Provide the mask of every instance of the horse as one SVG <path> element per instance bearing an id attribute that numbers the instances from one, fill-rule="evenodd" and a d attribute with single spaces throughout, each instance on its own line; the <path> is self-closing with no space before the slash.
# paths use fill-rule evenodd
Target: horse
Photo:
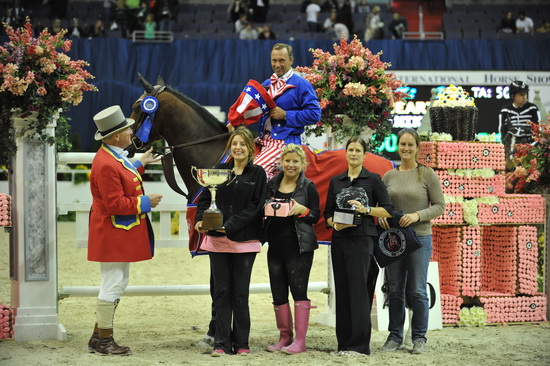
<path id="1" fill-rule="evenodd" d="M 133 104 L 131 116 L 136 122 L 132 127 L 134 132 L 139 130 L 145 120 L 145 114 L 140 107 L 143 99 L 149 96 L 155 96 L 158 100 L 158 108 L 155 113 L 148 141 L 137 142 L 128 150 L 133 153 L 143 143 L 148 143 L 164 138 L 168 144 L 169 156 L 172 152 L 177 168 L 189 192 L 188 197 L 189 206 L 187 217 L 191 251 L 196 250 L 196 243 L 192 243 L 197 237 L 193 221 L 194 216 L 193 203 L 200 188 L 197 182 L 191 176 L 191 166 L 196 166 L 200 168 L 212 167 L 221 160 L 225 150 L 225 145 L 228 137 L 227 128 L 203 107 L 195 101 L 170 87 L 166 86 L 162 78 L 158 78 L 157 85 L 153 86 L 138 74 L 139 81 L 146 92 Z M 304 174 L 314 182 L 319 192 L 321 213 L 324 211 L 325 204 L 330 178 L 343 172 L 347 166 L 344 149 L 314 153 L 309 147 L 304 146 L 308 163 L 308 168 Z M 392 162 L 380 156 L 368 152 L 363 164 L 369 171 L 382 175 L 395 166 Z M 315 227 L 319 242 L 330 242 L 331 232 L 327 227 L 323 215 Z"/>
<path id="2" fill-rule="evenodd" d="M 139 80 L 145 91 L 133 104 L 130 117 L 136 121 L 132 128 L 135 135 L 147 117 L 141 106 L 142 100 L 149 95 L 158 98 L 158 108 L 155 113 L 148 141 L 137 141 L 134 136 L 134 144 L 127 149 L 130 155 L 144 146 L 160 139 L 164 139 L 168 145 L 168 157 L 172 153 L 178 171 L 183 180 L 188 192 L 187 196 L 189 201 L 196 196 L 201 187 L 194 179 L 191 172 L 191 166 L 197 166 L 201 168 L 213 167 L 222 157 L 228 137 L 228 131 L 224 124 L 203 107 L 195 101 L 176 90 L 166 85 L 163 79 L 159 77 L 154 87 L 138 73 Z"/>

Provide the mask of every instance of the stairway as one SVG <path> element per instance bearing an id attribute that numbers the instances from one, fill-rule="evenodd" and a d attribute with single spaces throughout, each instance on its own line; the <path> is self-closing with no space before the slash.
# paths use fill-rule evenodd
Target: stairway
<path id="1" fill-rule="evenodd" d="M 408 23 L 408 31 L 413 32 L 419 32 L 419 6 L 422 6 L 423 14 L 424 32 L 442 32 L 442 23 L 443 15 L 446 10 L 444 0 L 430 0 L 426 1 L 414 0 L 396 0 L 393 4 L 393 11 L 396 12 L 405 17 Z"/>

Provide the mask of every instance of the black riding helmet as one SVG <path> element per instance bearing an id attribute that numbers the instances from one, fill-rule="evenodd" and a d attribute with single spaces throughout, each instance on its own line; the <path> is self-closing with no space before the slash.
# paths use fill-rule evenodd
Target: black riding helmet
<path id="1" fill-rule="evenodd" d="M 516 80 L 511 83 L 509 87 L 509 93 L 511 100 L 515 94 L 519 92 L 528 92 L 529 88 L 527 84 L 526 84 L 522 81 Z"/>

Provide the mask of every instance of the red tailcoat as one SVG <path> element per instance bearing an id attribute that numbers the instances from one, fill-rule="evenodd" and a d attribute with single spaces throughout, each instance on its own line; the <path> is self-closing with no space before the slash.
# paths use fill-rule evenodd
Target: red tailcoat
<path id="1" fill-rule="evenodd" d="M 106 145 L 102 145 L 93 160 L 90 179 L 90 186 L 93 199 L 89 222 L 88 260 L 102 262 L 133 262 L 152 259 L 154 238 L 147 212 L 151 211 L 150 198 L 144 195 L 141 175 L 144 171 L 143 165 L 137 160 L 132 166 Z"/>

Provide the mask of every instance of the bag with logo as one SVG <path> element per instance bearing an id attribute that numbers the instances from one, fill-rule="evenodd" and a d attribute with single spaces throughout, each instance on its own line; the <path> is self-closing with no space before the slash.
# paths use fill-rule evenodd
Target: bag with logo
<path id="1" fill-rule="evenodd" d="M 266 205 L 264 207 L 264 212 L 265 216 L 283 217 L 287 217 L 292 207 L 292 202 L 287 199 L 283 199 L 273 198 L 266 201 Z"/>
<path id="2" fill-rule="evenodd" d="M 394 217 L 386 219 L 391 227 L 387 230 L 383 229 L 381 226 L 377 226 L 378 234 L 378 239 L 374 244 L 374 255 L 380 267 L 384 267 L 406 256 L 421 247 L 421 244 L 412 226 L 402 227 L 399 225 L 399 221 L 404 214 L 402 211 L 394 212 Z"/>

